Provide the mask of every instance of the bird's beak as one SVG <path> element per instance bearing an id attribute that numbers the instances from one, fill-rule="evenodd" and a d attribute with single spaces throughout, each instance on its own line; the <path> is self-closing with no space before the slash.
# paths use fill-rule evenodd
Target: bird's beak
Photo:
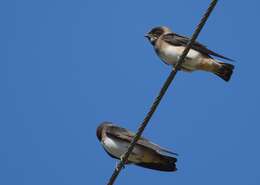
<path id="1" fill-rule="evenodd" d="M 149 33 L 148 35 L 147 33 L 144 37 L 148 38 L 149 40 L 150 36 Z"/>

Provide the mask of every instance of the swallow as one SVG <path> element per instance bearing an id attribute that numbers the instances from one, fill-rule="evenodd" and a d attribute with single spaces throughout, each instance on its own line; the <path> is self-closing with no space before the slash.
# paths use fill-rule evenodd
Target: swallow
<path id="1" fill-rule="evenodd" d="M 223 62 L 213 58 L 212 56 L 218 57 L 229 61 L 233 61 L 233 60 L 206 48 L 206 46 L 196 41 L 192 46 L 185 59 L 180 69 L 184 71 L 190 72 L 198 70 L 206 71 L 215 74 L 224 80 L 229 81 L 234 69 L 234 65 Z M 159 27 L 155 27 L 145 36 L 150 42 L 153 46 L 157 54 L 163 62 L 169 65 L 175 65 L 180 57 L 186 46 L 189 40 L 189 38 L 185 36 L 172 32 L 169 28 L 163 26 Z"/>
<path id="2" fill-rule="evenodd" d="M 141 137 L 137 142 L 126 163 L 127 164 L 134 164 L 146 168 L 162 171 L 177 171 L 176 165 L 177 159 L 173 156 L 177 156 L 177 154 L 167 150 L 153 143 L 146 139 Z M 124 128 L 115 125 L 109 122 L 104 122 L 99 125 L 96 131 L 97 137 L 101 143 L 106 152 L 113 158 L 117 159 L 121 159 L 121 157 L 127 150 L 129 145 L 133 138 L 135 134 Z"/>

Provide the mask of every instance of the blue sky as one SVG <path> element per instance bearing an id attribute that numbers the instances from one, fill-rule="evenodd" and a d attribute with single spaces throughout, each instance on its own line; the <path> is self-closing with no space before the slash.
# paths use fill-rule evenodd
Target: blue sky
<path id="1" fill-rule="evenodd" d="M 0 185 L 31 185 L 62 184 L 67 185 L 106 184 L 117 162 L 104 152 L 95 135 L 96 127 L 103 121 L 111 121 L 135 131 L 147 112 L 153 100 L 170 72 L 170 68 L 161 62 L 144 36 L 153 26 L 166 25 L 176 32 L 187 35 L 191 35 L 210 1 L 167 0 L 157 1 L 122 1 L 78 0 L 72 1 L 51 0 L 39 1 L 31 0 L 17 1 L 9 0 L 0 2 L 1 38 L 0 95 Z M 181 72 L 177 76 L 144 133 L 145 137 L 179 154 L 178 169 L 177 173 L 164 173 L 133 166 L 127 166 L 117 179 L 116 184 L 145 184 L 155 185 L 159 183 L 185 185 L 189 184 L 214 185 L 224 184 L 249 185 L 258 185 L 260 181 L 259 169 L 260 163 L 259 133 L 260 127 L 259 108 L 260 100 L 258 47 L 260 27 L 258 22 L 260 1 L 220 1 L 199 37 L 199 41 L 216 51 L 236 60 L 234 64 L 236 68 L 231 81 L 227 83 L 212 74 L 200 72 L 190 74 Z"/>

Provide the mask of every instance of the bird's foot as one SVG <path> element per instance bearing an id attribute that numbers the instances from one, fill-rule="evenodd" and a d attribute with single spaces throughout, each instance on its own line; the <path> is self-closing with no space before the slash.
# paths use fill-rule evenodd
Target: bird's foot
<path id="1" fill-rule="evenodd" d="M 119 171 L 119 165 L 121 161 L 120 161 L 116 163 L 116 171 Z M 125 167 L 125 165 L 122 165 L 122 169 L 126 168 Z"/>

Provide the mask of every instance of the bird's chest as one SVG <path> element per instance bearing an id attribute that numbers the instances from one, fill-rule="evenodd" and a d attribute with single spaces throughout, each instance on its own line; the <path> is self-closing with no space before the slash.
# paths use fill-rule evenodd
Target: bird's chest
<path id="1" fill-rule="evenodd" d="M 118 158 L 120 158 L 127 150 L 130 143 L 120 140 L 114 138 L 112 139 L 108 137 L 102 141 L 103 143 L 103 147 L 104 145 L 105 150 L 114 156 Z M 143 156 L 143 152 L 142 151 L 139 147 L 135 147 L 133 151 L 129 157 L 128 160 L 132 162 L 137 162 L 141 160 Z"/>
<path id="2" fill-rule="evenodd" d="M 163 46 L 160 47 L 160 49 L 156 48 L 156 52 L 162 60 L 168 64 L 172 65 L 176 64 L 176 63 L 178 60 L 183 50 L 179 47 L 163 45 Z"/>
<path id="3" fill-rule="evenodd" d="M 127 148 L 128 146 L 126 142 L 122 142 L 117 140 L 118 139 L 112 139 L 108 137 L 104 140 L 103 141 L 103 145 L 106 150 L 113 155 L 119 158 L 120 158 L 120 157 L 123 153 L 127 151 Z"/>
<path id="4" fill-rule="evenodd" d="M 185 48 L 186 47 L 180 46 L 176 46 L 165 44 L 161 46 L 160 49 L 156 49 L 156 51 L 157 53 L 164 62 L 170 65 L 175 65 L 179 59 L 179 58 L 182 54 Z M 200 59 L 200 53 L 194 50 L 192 48 L 188 53 L 183 64 L 183 68 L 184 67 L 191 70 L 195 69 L 196 67 L 200 62 L 199 57 Z"/>

